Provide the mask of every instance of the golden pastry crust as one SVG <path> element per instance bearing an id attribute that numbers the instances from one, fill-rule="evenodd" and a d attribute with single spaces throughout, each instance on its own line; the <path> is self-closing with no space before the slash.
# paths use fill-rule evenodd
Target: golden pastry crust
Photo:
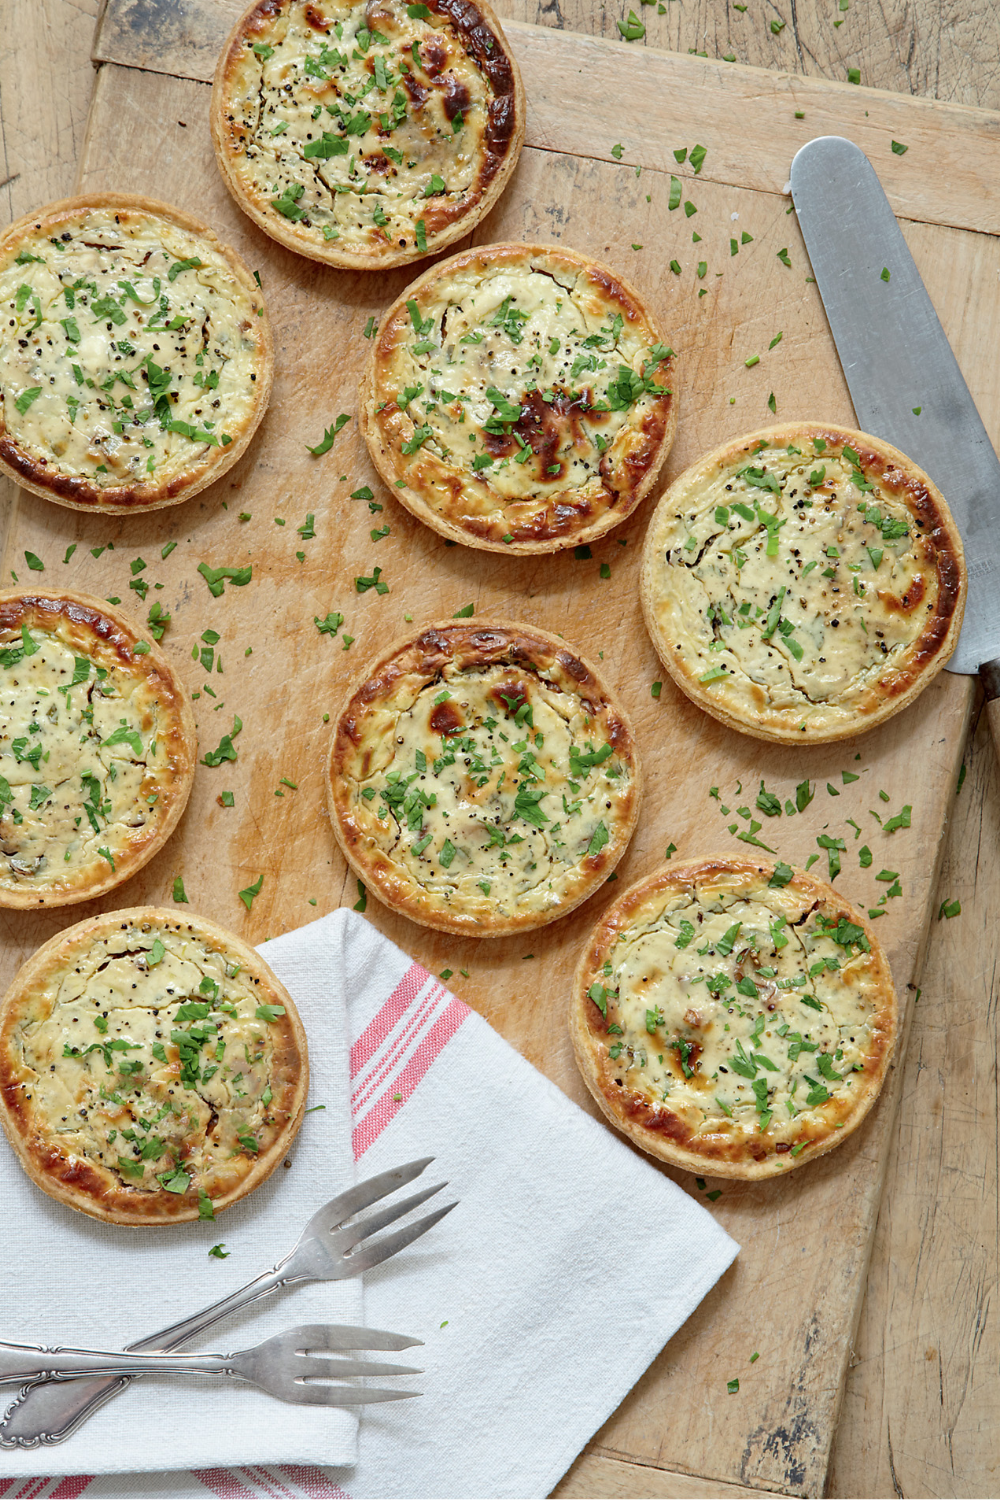
<path id="1" fill-rule="evenodd" d="M 336 837 L 349 863 L 370 890 L 393 909 L 426 926 L 465 936 L 492 937 L 528 930 L 556 920 L 585 900 L 608 876 L 624 852 L 637 820 L 642 779 L 629 720 L 593 665 L 549 633 L 514 622 L 432 623 L 387 648 L 350 689 L 336 721 L 328 762 L 330 813 Z"/>
<path id="2" fill-rule="evenodd" d="M 100 896 L 132 877 L 165 844 L 185 808 L 195 774 L 197 744 L 192 707 L 187 691 L 149 634 L 103 600 L 65 590 L 0 590 L 0 907 L 21 908 L 67 905 Z"/>
<path id="3" fill-rule="evenodd" d="M 661 499 L 646 536 L 641 591 L 647 627 L 665 668 L 688 697 L 727 726 L 769 741 L 808 743 L 835 741 L 869 730 L 908 705 L 946 663 L 959 638 L 967 582 L 961 538 L 940 490 L 904 455 L 880 438 L 827 424 L 795 422 L 752 433 L 720 447 L 678 477 Z"/>
<path id="4" fill-rule="evenodd" d="M 139 195 L 102 193 L 60 200 L 16 221 L 0 238 L 0 470 L 29 490 L 71 508 L 115 513 L 148 511 L 187 500 L 227 472 L 245 451 L 268 405 L 273 363 L 271 336 L 261 294 L 241 259 L 200 221 L 173 207 Z"/>
<path id="5" fill-rule="evenodd" d="M 603 264 L 557 246 L 504 244 L 466 250 L 429 270 L 406 290 L 382 320 L 359 391 L 359 419 L 374 465 L 396 499 L 440 534 L 474 547 L 501 552 L 550 552 L 596 539 L 627 518 L 650 492 L 673 441 L 677 421 L 673 355 L 635 289 Z"/>
<path id="6" fill-rule="evenodd" d="M 170 1224 L 216 1214 L 260 1185 L 284 1157 L 301 1124 L 308 1087 L 306 1039 L 293 1001 L 257 952 L 207 919 L 144 906 L 93 917 L 53 937 L 22 967 L 0 1006 L 0 1120 L 22 1165 L 37 1186 L 61 1203 L 104 1221 L 134 1226 Z"/>
<path id="7" fill-rule="evenodd" d="M 888 962 L 870 923 L 826 882 L 776 861 L 719 854 L 663 867 L 631 888 L 607 911 L 593 932 L 577 969 L 570 1015 L 571 1039 L 585 1082 L 607 1118 L 644 1151 L 672 1165 L 713 1176 L 761 1179 L 786 1172 L 830 1150 L 856 1129 L 879 1095 L 897 1034 L 897 1004 Z"/>
<path id="8" fill-rule="evenodd" d="M 468 233 L 492 209 L 514 170 L 524 139 L 525 105 L 520 74 L 496 16 L 485 0 L 430 0 L 421 8 L 399 0 L 258 0 L 238 21 L 222 49 L 214 80 L 210 116 L 216 156 L 223 178 L 238 204 L 268 235 L 300 254 L 340 268 L 377 269 L 404 264 L 437 252 Z"/>

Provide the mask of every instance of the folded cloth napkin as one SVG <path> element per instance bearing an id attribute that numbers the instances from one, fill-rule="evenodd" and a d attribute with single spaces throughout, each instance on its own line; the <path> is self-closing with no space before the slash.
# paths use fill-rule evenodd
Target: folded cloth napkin
<path id="1" fill-rule="evenodd" d="M 327 1018 L 304 1016 L 318 1047 L 320 1030 L 349 1030 L 354 1152 L 362 1178 L 423 1154 L 437 1157 L 425 1176 L 440 1172 L 461 1204 L 425 1237 L 365 1279 L 365 1322 L 424 1338 L 427 1347 L 410 1351 L 426 1373 L 397 1382 L 424 1393 L 419 1400 L 371 1407 L 364 1414 L 357 1465 L 339 1468 L 332 1453 L 323 1469 L 305 1467 L 307 1449 L 284 1444 L 286 1463 L 264 1467 L 244 1454 L 235 1473 L 222 1468 L 103 1480 L 50 1480 L 31 1496 L 86 1496 L 86 1500 L 216 1495 L 220 1500 L 304 1496 L 320 1500 L 545 1496 L 730 1263 L 739 1249 L 706 1211 L 605 1127 L 580 1110 L 444 986 L 354 913 L 343 910 L 280 942 L 305 944 L 320 927 L 338 947 L 333 969 L 314 982 L 327 993 Z M 296 1292 L 280 1308 L 284 1322 L 300 1321 Z M 133 1464 L 149 1463 L 141 1441 L 134 1443 Z M 336 1101 L 316 1087 L 312 1096 L 331 1110 Z M 194 1469 L 181 1437 L 174 1452 Z"/>
<path id="2" fill-rule="evenodd" d="M 50 1200 L 26 1176 L 0 1132 L 0 1198 L 4 1226 L 3 1279 L 0 1285 L 0 1337 L 17 1342 L 119 1348 L 229 1295 L 289 1252 L 312 1212 L 355 1180 L 349 1125 L 348 1044 L 341 1011 L 329 1003 L 339 995 L 342 932 L 332 917 L 265 944 L 260 951 L 292 994 L 308 1035 L 311 1078 L 309 1103 L 327 1106 L 307 1115 L 289 1157 L 259 1189 L 211 1222 L 196 1222 L 156 1229 L 136 1229 L 101 1223 Z M 148 1376 L 115 1398 L 62 1446 L 47 1451 L 63 1472 L 94 1475 L 139 1469 L 177 1469 L 294 1460 L 351 1465 L 357 1460 L 357 1412 L 276 1403 L 273 1398 L 242 1383 Z M 313 1322 L 361 1323 L 364 1318 L 360 1279 L 300 1286 L 280 1292 L 211 1330 L 200 1347 L 211 1350 L 245 1349 L 294 1324 Z M 6 1478 L 38 1472 L 39 1452 L 0 1448 L 0 1495 L 22 1493 L 19 1484 L 4 1488 Z M 0 1387 L 0 1414 L 16 1396 L 16 1387 Z M 211 1258 L 208 1249 L 221 1241 L 229 1259 Z"/>

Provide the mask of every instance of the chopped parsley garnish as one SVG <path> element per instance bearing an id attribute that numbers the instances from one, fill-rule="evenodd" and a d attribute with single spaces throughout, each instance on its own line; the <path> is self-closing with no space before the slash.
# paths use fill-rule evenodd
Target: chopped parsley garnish
<path id="1" fill-rule="evenodd" d="M 598 822 L 590 841 L 587 851 L 588 856 L 596 856 L 600 851 L 609 841 L 609 834 L 603 820 Z"/>
<path id="2" fill-rule="evenodd" d="M 270 1023 L 277 1019 L 278 1017 L 286 1014 L 286 1009 L 283 1005 L 263 1004 L 259 1004 L 256 1009 L 255 1015 L 257 1019 Z"/>
<path id="3" fill-rule="evenodd" d="M 17 399 L 14 404 L 19 413 L 24 414 L 36 398 L 43 392 L 41 387 L 27 388 Z"/>
<path id="4" fill-rule="evenodd" d="M 174 282 L 179 274 L 189 269 L 200 268 L 203 263 L 199 257 L 195 256 L 187 259 L 177 261 L 170 268 L 168 272 L 168 278 L 170 282 Z"/>
<path id="5" fill-rule="evenodd" d="M 298 201 L 304 193 L 304 185 L 300 183 L 290 183 L 285 185 L 280 195 L 271 198 L 270 202 L 282 216 L 294 222 L 303 219 L 306 211 L 298 206 Z"/>

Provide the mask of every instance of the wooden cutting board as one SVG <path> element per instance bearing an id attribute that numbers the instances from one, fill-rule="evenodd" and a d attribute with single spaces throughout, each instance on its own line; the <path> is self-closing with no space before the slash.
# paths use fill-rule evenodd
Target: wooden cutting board
<path id="1" fill-rule="evenodd" d="M 355 385 L 367 348 L 362 331 L 404 288 L 408 275 L 329 272 L 276 247 L 234 208 L 215 169 L 207 128 L 209 81 L 219 45 L 241 6 L 228 0 L 109 0 L 97 36 L 98 74 L 79 186 L 145 192 L 199 213 L 259 269 L 276 335 L 277 371 L 270 411 L 247 457 L 218 485 L 180 508 L 120 521 L 74 513 L 12 490 L 4 519 L 2 576 L 118 597 L 144 615 L 155 598 L 173 617 L 163 643 L 194 692 L 203 750 L 243 719 L 237 764 L 200 770 L 188 812 L 169 846 L 112 900 L 48 916 L 3 914 L 2 983 L 42 940 L 93 909 L 170 901 L 174 878 L 182 876 L 192 907 L 259 942 L 358 898 L 324 817 L 322 784 L 328 726 L 345 682 L 391 633 L 475 603 L 477 617 L 498 612 L 557 630 L 603 663 L 631 712 L 647 776 L 646 806 L 618 881 L 565 921 L 526 940 L 473 943 L 428 933 L 368 903 L 367 917 L 434 971 L 453 970 L 450 985 L 585 1108 L 592 1108 L 572 1062 L 562 1018 L 582 937 L 614 894 L 655 866 L 671 843 L 681 856 L 734 847 L 761 780 L 784 797 L 807 776 L 817 792 L 804 816 L 765 819 L 759 836 L 787 859 L 805 863 L 824 829 L 875 851 L 870 871 L 848 849 L 838 886 L 862 905 L 873 903 L 882 866 L 899 871 L 904 893 L 880 924 L 908 1017 L 972 694 L 968 680 L 942 676 L 905 715 L 853 745 L 786 752 L 728 733 L 698 712 L 666 681 L 641 624 L 636 573 L 652 502 L 593 550 L 593 558 L 506 559 L 448 546 L 405 513 L 377 481 L 351 420 L 324 459 L 306 453 L 339 412 L 356 413 Z M 780 417 L 853 421 L 851 406 L 784 187 L 795 148 L 817 134 L 846 133 L 867 151 L 879 171 L 990 431 L 1000 427 L 1000 397 L 992 341 L 1000 294 L 992 241 L 1000 220 L 991 180 L 998 116 L 510 25 L 529 100 L 527 147 L 510 190 L 473 240 L 550 239 L 604 257 L 640 286 L 680 355 L 681 424 L 664 482 L 712 445 L 769 422 L 771 392 Z M 744 1248 L 736 1264 L 663 1353 L 558 1488 L 561 1495 L 820 1494 L 861 1297 L 900 1078 L 898 1060 L 880 1105 L 861 1131 L 834 1154 L 776 1183 L 747 1187 L 675 1176 L 694 1197 L 722 1189 L 710 1208 Z M 252 584 L 213 599 L 196 570 L 253 562 Z M 351 649 L 316 632 L 313 617 L 343 611 Z M 886 836 L 874 818 L 912 805 L 912 827 Z M 380 565 L 391 592 L 356 594 L 354 579 Z M 197 658 L 207 628 L 221 635 L 210 676 Z M 708 149 L 699 175 L 673 153 L 698 142 Z M 672 172 L 698 213 L 668 209 Z M 147 600 L 130 588 L 134 558 L 146 559 Z M 350 492 L 368 484 L 385 509 L 375 514 Z M 249 914 L 236 894 L 264 875 Z M 46 563 L 42 576 L 26 572 L 26 548 Z M 312 511 L 316 538 L 295 534 Z"/>

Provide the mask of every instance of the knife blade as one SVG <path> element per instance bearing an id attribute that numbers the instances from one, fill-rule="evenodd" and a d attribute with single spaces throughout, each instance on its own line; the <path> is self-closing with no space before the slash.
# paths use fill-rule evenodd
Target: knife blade
<path id="1" fill-rule="evenodd" d="M 864 153 L 848 139 L 829 135 L 812 140 L 798 151 L 790 169 L 792 199 L 861 430 L 890 441 L 923 468 L 944 494 L 962 536 L 968 574 L 968 594 L 960 640 L 947 666 L 954 673 L 982 676 L 988 699 L 1000 698 L 1000 463 L 877 175 Z"/>

